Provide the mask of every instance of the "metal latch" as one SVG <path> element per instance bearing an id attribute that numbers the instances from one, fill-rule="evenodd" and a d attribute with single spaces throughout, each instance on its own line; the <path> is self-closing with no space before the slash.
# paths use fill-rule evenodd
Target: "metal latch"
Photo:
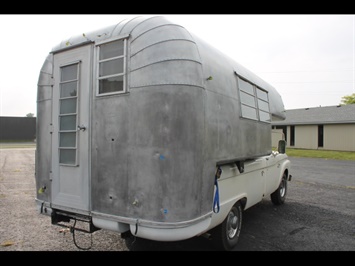
<path id="1" fill-rule="evenodd" d="M 77 128 L 78 128 L 78 131 L 82 130 L 85 131 L 86 129 L 87 128 L 83 125 L 80 126 L 79 124 Z"/>

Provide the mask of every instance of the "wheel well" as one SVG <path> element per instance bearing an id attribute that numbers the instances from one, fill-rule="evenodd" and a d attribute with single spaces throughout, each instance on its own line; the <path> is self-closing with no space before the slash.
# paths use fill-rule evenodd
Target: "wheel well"
<path id="1" fill-rule="evenodd" d="M 288 176 L 288 169 L 285 169 L 284 173 L 286 174 L 286 179 Z"/>
<path id="2" fill-rule="evenodd" d="M 244 210 L 247 202 L 247 198 L 245 197 L 239 200 L 241 204 L 243 210 Z"/>

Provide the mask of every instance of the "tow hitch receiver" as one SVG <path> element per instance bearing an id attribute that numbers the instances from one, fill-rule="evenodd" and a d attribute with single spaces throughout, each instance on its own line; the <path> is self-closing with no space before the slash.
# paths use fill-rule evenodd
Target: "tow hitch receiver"
<path id="1" fill-rule="evenodd" d="M 73 241 L 76 247 L 82 250 L 87 250 L 91 249 L 93 243 L 92 242 L 92 233 L 98 230 L 100 230 L 100 228 L 95 227 L 92 222 L 92 218 L 88 216 L 66 212 L 55 210 L 51 213 L 51 223 L 62 227 L 68 228 L 73 237 Z M 75 235 L 75 231 L 78 231 L 91 234 L 90 235 L 91 240 L 90 243 L 91 243 L 89 247 L 82 247 L 78 245 L 76 239 Z M 80 227 L 76 227 L 77 220 L 78 221 L 89 224 L 89 228 L 87 229 Z M 74 224 L 72 225 L 68 224 L 64 224 L 61 222 L 67 223 L 71 222 L 70 221 L 70 220 L 74 220 Z"/>
<path id="2" fill-rule="evenodd" d="M 53 211 L 51 215 L 51 223 L 62 227 L 68 228 L 72 231 L 75 230 L 87 233 L 92 233 L 98 230 L 100 230 L 100 228 L 98 228 L 93 225 L 91 217 L 77 214 L 58 211 Z M 88 229 L 78 228 L 80 227 L 75 227 L 76 221 L 80 221 L 86 223 L 88 223 L 89 227 Z M 61 223 L 62 222 L 69 223 L 71 219 L 75 221 L 74 226 L 69 225 Z"/>

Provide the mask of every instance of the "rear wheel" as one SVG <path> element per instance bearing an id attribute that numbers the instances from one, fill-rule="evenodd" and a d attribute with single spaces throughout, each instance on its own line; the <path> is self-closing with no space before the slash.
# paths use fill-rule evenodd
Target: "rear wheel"
<path id="1" fill-rule="evenodd" d="M 229 251 L 233 249 L 236 245 L 238 241 L 241 229 L 242 221 L 242 207 L 240 203 L 241 202 L 237 202 L 231 209 L 228 214 L 224 221 L 213 229 L 211 231 L 212 240 L 214 245 L 218 250 L 222 250 Z"/>
<path id="2" fill-rule="evenodd" d="M 280 205 L 284 203 L 286 198 L 287 190 L 287 175 L 285 171 L 279 186 L 276 191 L 271 194 L 271 199 L 272 203 L 276 205 Z"/>

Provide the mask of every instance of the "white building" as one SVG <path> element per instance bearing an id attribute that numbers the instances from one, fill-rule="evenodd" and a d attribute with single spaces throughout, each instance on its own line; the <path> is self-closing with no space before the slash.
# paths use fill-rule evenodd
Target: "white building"
<path id="1" fill-rule="evenodd" d="M 296 109 L 286 110 L 286 119 L 281 121 L 276 121 L 272 122 L 272 129 L 276 132 L 282 131 L 287 141 L 287 147 L 293 148 L 312 149 L 337 150 L 342 151 L 355 151 L 355 104 L 348 105 L 344 105 L 320 107 Z M 277 134 L 273 133 L 273 146 L 277 148 L 276 138 Z"/>

